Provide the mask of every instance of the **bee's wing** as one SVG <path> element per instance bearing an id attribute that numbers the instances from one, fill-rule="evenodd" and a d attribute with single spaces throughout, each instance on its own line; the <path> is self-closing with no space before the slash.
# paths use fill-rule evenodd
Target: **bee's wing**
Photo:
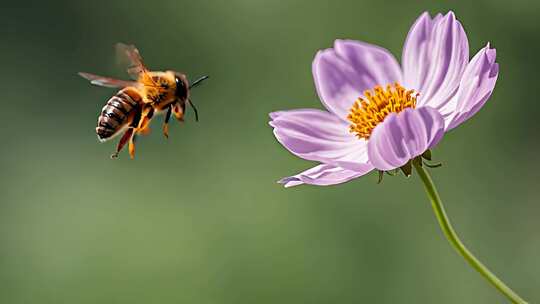
<path id="1" fill-rule="evenodd" d="M 133 45 L 129 45 L 121 43 L 116 43 L 116 50 L 119 61 L 122 64 L 127 64 L 128 68 L 127 69 L 128 74 L 134 79 L 138 79 L 140 74 L 148 71 L 144 64 L 143 60 L 137 48 Z"/>
<path id="2" fill-rule="evenodd" d="M 121 80 L 116 79 L 107 77 L 100 76 L 88 73 L 80 72 L 79 75 L 84 78 L 90 81 L 91 83 L 92 84 L 105 87 L 114 88 L 122 88 L 130 86 L 136 86 L 137 84 L 136 82 Z"/>

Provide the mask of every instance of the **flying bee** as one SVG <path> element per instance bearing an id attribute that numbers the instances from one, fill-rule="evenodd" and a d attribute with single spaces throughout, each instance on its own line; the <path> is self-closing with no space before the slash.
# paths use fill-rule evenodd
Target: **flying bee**
<path id="1" fill-rule="evenodd" d="M 111 139 L 123 132 L 122 136 L 117 145 L 116 152 L 110 156 L 115 159 L 127 142 L 130 157 L 134 159 L 135 151 L 135 140 L 138 134 L 145 134 L 149 132 L 149 123 L 155 115 L 165 113 L 163 128 L 163 135 L 168 139 L 168 124 L 172 114 L 177 120 L 183 121 L 187 104 L 193 108 L 195 115 L 195 120 L 198 121 L 198 112 L 190 97 L 190 90 L 209 77 L 207 76 L 201 77 L 190 84 L 185 74 L 174 71 L 151 71 L 146 68 L 139 52 L 135 46 L 118 43 L 115 48 L 120 59 L 128 63 L 127 73 L 135 80 L 129 81 L 100 76 L 82 72 L 78 74 L 95 85 L 120 89 L 114 96 L 109 99 L 99 115 L 96 130 L 99 140 L 103 142 Z"/>

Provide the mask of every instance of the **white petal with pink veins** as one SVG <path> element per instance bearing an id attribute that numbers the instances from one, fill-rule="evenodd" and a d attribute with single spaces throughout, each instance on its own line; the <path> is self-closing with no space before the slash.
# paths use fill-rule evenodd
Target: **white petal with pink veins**
<path id="1" fill-rule="evenodd" d="M 367 154 L 367 145 L 365 140 L 359 140 L 348 131 L 348 125 L 334 114 L 325 111 L 313 109 L 300 109 L 298 110 L 275 112 L 270 115 L 273 119 L 270 124 L 274 129 L 274 133 L 278 141 L 292 153 L 304 159 L 333 164 L 351 170 L 364 170 L 368 161 Z"/>
<path id="2" fill-rule="evenodd" d="M 498 63 L 495 62 L 496 58 L 496 50 L 490 48 L 489 44 L 476 54 L 468 65 L 463 76 L 458 92 L 455 98 L 456 105 L 452 114 L 445 118 L 445 123 L 448 129 L 454 128 L 468 119 L 478 112 L 489 98 L 494 88 L 498 75 L 499 68 Z"/>
<path id="3" fill-rule="evenodd" d="M 444 134 L 444 120 L 437 110 L 429 107 L 423 107 L 415 109 L 407 109 L 397 114 L 395 113 L 391 114 L 380 124 L 375 128 L 368 142 L 368 153 L 369 159 L 375 168 L 382 170 L 391 170 L 403 166 L 410 160 L 421 154 L 438 143 Z"/>
<path id="4" fill-rule="evenodd" d="M 420 94 L 417 106 L 429 106 L 436 109 L 440 108 L 450 101 L 457 91 L 462 76 L 469 59 L 469 49 L 467 37 L 460 23 L 456 19 L 452 11 L 443 17 L 437 16 L 432 20 L 426 12 L 420 16 L 410 30 L 404 46 L 402 59 L 404 83 L 405 88 L 417 90 Z"/>
<path id="5" fill-rule="evenodd" d="M 373 168 L 372 166 L 364 168 L 366 169 L 360 172 L 348 170 L 338 167 L 326 164 L 322 164 L 314 167 L 293 176 L 284 178 L 278 182 L 282 184 L 286 187 L 290 187 L 303 184 L 308 184 L 325 186 L 343 183 L 366 174 L 370 172 Z"/>
<path id="6" fill-rule="evenodd" d="M 384 85 L 401 81 L 401 72 L 400 67 L 393 55 L 383 48 L 366 43 L 348 40 L 336 40 L 333 48 L 319 51 L 315 57 L 312 68 L 315 84 L 319 97 L 326 108 L 344 120 L 355 100 L 362 95 L 364 91 L 372 89 L 377 85 Z"/>

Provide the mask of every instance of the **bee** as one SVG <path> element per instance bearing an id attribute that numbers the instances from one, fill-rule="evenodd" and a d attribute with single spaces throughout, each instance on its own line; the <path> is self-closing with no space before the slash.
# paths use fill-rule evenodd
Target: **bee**
<path id="1" fill-rule="evenodd" d="M 120 59 L 126 62 L 128 66 L 127 71 L 133 80 L 129 81 L 100 76 L 82 72 L 78 74 L 95 85 L 112 88 L 121 88 L 118 92 L 106 102 L 99 115 L 96 130 L 98 138 L 101 142 L 107 141 L 122 133 L 115 152 L 110 158 L 117 158 L 123 147 L 128 143 L 130 156 L 133 160 L 135 153 L 135 143 L 137 135 L 149 133 L 149 123 L 155 115 L 165 113 L 165 117 L 163 125 L 163 134 L 168 139 L 168 124 L 172 114 L 178 121 L 183 121 L 186 105 L 190 105 L 194 112 L 196 121 L 198 121 L 198 112 L 190 96 L 190 90 L 209 77 L 202 76 L 190 84 L 186 75 L 182 73 L 170 70 L 164 71 L 151 71 L 147 69 L 137 48 L 133 45 L 118 43 L 115 48 Z"/>

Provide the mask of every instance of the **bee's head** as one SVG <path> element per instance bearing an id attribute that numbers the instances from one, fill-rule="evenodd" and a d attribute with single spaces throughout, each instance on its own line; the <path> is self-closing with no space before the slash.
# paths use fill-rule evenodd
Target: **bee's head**
<path id="1" fill-rule="evenodd" d="M 189 96 L 188 97 L 189 91 L 189 83 L 187 78 L 184 74 L 177 72 L 175 72 L 176 91 L 175 94 L 178 99 L 182 100 L 186 100 Z"/>
<path id="2" fill-rule="evenodd" d="M 176 91 L 176 97 L 182 100 L 189 98 L 189 90 L 198 85 L 203 81 L 209 78 L 208 76 L 203 76 L 194 81 L 191 85 L 189 82 L 187 78 L 184 74 L 177 72 L 173 72 L 175 73 Z"/>
<path id="3" fill-rule="evenodd" d="M 177 102 L 180 102 L 183 107 L 186 103 L 190 105 L 193 109 L 195 113 L 195 118 L 198 122 L 198 112 L 195 106 L 189 96 L 190 89 L 198 85 L 203 81 L 210 77 L 206 76 L 202 76 L 190 84 L 187 78 L 184 74 L 178 72 L 174 72 L 176 85 L 176 90 L 175 94 L 177 98 Z"/>

